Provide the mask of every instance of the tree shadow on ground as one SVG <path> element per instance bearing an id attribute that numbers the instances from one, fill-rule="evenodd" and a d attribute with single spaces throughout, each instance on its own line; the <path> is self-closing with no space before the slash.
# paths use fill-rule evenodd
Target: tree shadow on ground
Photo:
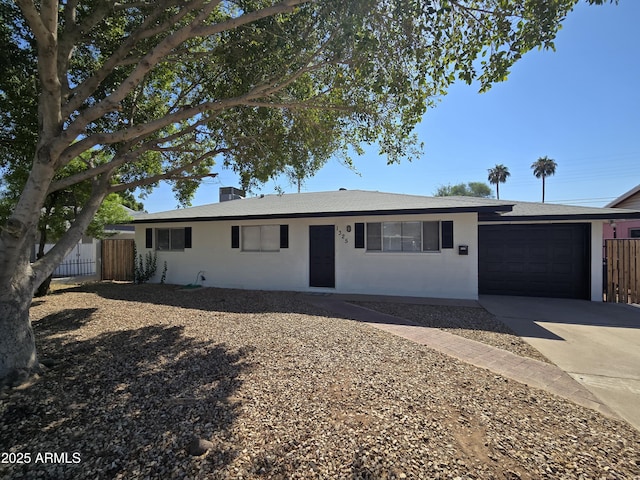
<path id="1" fill-rule="evenodd" d="M 372 315 L 372 323 L 392 323 L 402 325 L 417 325 L 425 327 L 452 330 L 484 331 L 511 335 L 515 335 L 511 328 L 483 308 L 479 307 L 452 306 L 413 304 L 398 304 L 382 302 L 349 302 L 356 306 L 366 308 L 382 315 Z M 394 316 L 397 320 L 393 321 Z"/>
<path id="2" fill-rule="evenodd" d="M 145 303 L 208 311 L 215 311 L 235 313 L 263 313 L 268 312 L 312 314 L 320 315 L 324 312 L 303 301 L 303 294 L 291 292 L 231 289 L 208 287 L 186 289 L 178 285 L 155 284 L 130 284 L 102 282 L 77 286 L 60 292 L 80 292 L 93 293 L 107 299 Z M 298 297 L 298 301 L 289 301 L 293 297 Z"/>
<path id="3" fill-rule="evenodd" d="M 148 326 L 144 328 L 103 333 L 83 341 L 63 334 L 85 318 L 88 308 L 61 312 L 62 321 L 52 322 L 47 329 L 38 332 L 45 351 L 54 352 L 59 362 L 31 387 L 7 393 L 0 404 L 0 444 L 2 451 L 29 452 L 58 452 L 79 453 L 80 462 L 76 464 L 53 464 L 39 463 L 0 465 L 0 477 L 37 476 L 48 478 L 130 478 L 147 476 L 151 478 L 192 477 L 188 470 L 191 464 L 186 448 L 193 438 L 205 438 L 215 444 L 206 458 L 211 468 L 229 463 L 236 453 L 226 440 L 240 405 L 230 398 L 241 384 L 240 375 L 245 368 L 248 350 L 231 350 L 223 344 L 214 344 L 183 336 L 183 327 Z"/>
<path id="4" fill-rule="evenodd" d="M 510 328 L 483 308 L 479 307 L 395 303 L 384 301 L 348 301 L 351 307 L 330 308 L 328 303 L 313 301 L 324 297 L 297 292 L 246 290 L 205 287 L 194 289 L 184 289 L 177 285 L 147 284 L 140 285 L 104 282 L 83 285 L 63 291 L 83 292 L 96 294 L 106 299 L 154 304 L 180 308 L 233 313 L 294 313 L 364 321 L 371 323 L 392 323 L 449 329 L 474 330 L 508 334 L 514 334 Z M 342 303 L 341 298 L 336 298 L 337 303 Z"/>
<path id="5" fill-rule="evenodd" d="M 60 333 L 78 329 L 90 321 L 91 317 L 97 310 L 97 308 L 79 308 L 77 309 L 68 309 L 48 315 L 38 320 L 36 324 L 39 334 L 43 335 L 47 335 L 51 332 Z"/>

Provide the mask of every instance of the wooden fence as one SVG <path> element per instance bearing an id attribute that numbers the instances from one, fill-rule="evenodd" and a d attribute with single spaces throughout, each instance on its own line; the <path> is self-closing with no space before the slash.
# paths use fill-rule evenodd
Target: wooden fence
<path id="1" fill-rule="evenodd" d="M 640 303 L 640 239 L 607 239 L 605 243 L 606 269 L 605 290 L 605 300 L 608 302 L 623 303 Z"/>
<path id="2" fill-rule="evenodd" d="M 134 240 L 130 239 L 106 239 L 102 241 L 102 280 L 134 281 Z"/>

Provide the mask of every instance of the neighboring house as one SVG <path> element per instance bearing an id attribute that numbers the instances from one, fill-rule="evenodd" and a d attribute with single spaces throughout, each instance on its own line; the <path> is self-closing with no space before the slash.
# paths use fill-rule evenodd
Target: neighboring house
<path id="1" fill-rule="evenodd" d="M 100 272 L 101 252 L 101 240 L 92 237 L 88 235 L 84 235 L 78 243 L 56 268 L 53 274 L 54 278 L 65 277 L 71 277 L 95 275 Z M 135 228 L 133 224 L 105 225 L 104 230 L 108 239 L 128 239 L 133 240 L 135 236 Z M 132 210 L 125 206 L 122 206 L 132 218 L 146 213 Z M 47 252 L 53 248 L 56 244 L 45 244 L 44 251 Z M 34 249 L 32 255 L 32 260 L 35 260 L 38 248 L 38 245 L 34 245 Z"/>
<path id="2" fill-rule="evenodd" d="M 139 216 L 134 221 L 138 253 L 157 251 L 159 265 L 167 262 L 166 282 L 187 285 L 203 271 L 204 285 L 229 288 L 394 295 L 470 299 L 477 299 L 479 294 L 498 294 L 567 297 L 602 300 L 602 226 L 605 221 L 627 218 L 640 219 L 640 211 L 566 206 L 466 197 L 429 197 L 365 191 L 340 190 L 331 192 L 267 195 Z"/>
<path id="3" fill-rule="evenodd" d="M 99 240 L 85 235 L 80 240 L 56 268 L 53 273 L 53 278 L 69 277 L 86 276 L 95 275 L 97 270 L 97 260 L 99 257 Z M 56 245 L 54 244 L 45 244 L 44 251 L 46 253 Z M 38 246 L 34 246 L 33 258 L 35 258 Z"/>
<path id="4" fill-rule="evenodd" d="M 605 225 L 603 235 L 605 239 L 609 239 L 618 238 L 622 239 L 629 238 L 640 238 L 640 220 L 616 221 L 613 220 Z M 606 205 L 607 208 L 620 208 L 640 210 L 640 184 Z"/>
<path id="5" fill-rule="evenodd" d="M 105 225 L 104 229 L 107 239 L 135 239 L 135 226 L 131 223 L 127 223 L 125 224 L 115 224 Z M 139 216 L 147 214 L 146 212 L 133 210 L 123 205 L 121 206 L 133 220 Z"/>

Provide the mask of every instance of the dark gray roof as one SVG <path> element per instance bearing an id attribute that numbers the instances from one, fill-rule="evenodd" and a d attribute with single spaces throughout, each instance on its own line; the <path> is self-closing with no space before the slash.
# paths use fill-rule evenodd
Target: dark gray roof
<path id="1" fill-rule="evenodd" d="M 346 216 L 478 212 L 480 221 L 582 220 L 604 219 L 640 218 L 640 211 L 611 208 L 586 207 L 530 202 L 510 201 L 471 197 L 435 197 L 357 190 L 342 190 L 336 191 L 276 195 L 267 195 L 137 216 L 132 223 L 185 222 L 220 220 L 297 218 Z"/>
<path id="2" fill-rule="evenodd" d="M 498 221 L 502 220 L 517 221 L 548 220 L 592 220 L 627 219 L 640 218 L 640 211 L 615 208 L 610 208 L 590 207 L 532 202 L 526 202 L 518 201 L 513 203 L 513 209 L 508 212 L 504 212 L 498 215 L 485 214 L 481 214 L 480 221 Z"/>
<path id="3" fill-rule="evenodd" d="M 260 196 L 156 213 L 142 215 L 135 218 L 134 223 L 171 222 L 242 219 L 291 218 L 338 216 L 409 214 L 426 213 L 483 212 L 509 211 L 514 203 L 491 199 L 468 197 L 434 197 L 356 190 L 340 190 L 338 191 Z"/>

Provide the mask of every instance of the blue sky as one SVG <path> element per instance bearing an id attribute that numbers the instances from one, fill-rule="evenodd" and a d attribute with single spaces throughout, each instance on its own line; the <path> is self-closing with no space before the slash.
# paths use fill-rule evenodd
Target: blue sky
<path id="1" fill-rule="evenodd" d="M 336 190 L 340 188 L 371 190 L 431 196 L 441 185 L 473 181 L 487 181 L 487 169 L 501 163 L 509 168 L 511 175 L 505 184 L 500 185 L 500 199 L 541 201 L 541 181 L 533 176 L 530 166 L 537 158 L 547 155 L 558 163 L 556 175 L 547 180 L 546 201 L 588 206 L 602 206 L 640 183 L 640 43 L 637 32 L 637 22 L 640 17 L 640 0 L 620 0 L 619 5 L 591 6 L 580 4 L 567 18 L 556 39 L 556 51 L 533 51 L 524 56 L 513 68 L 507 81 L 496 85 L 488 93 L 478 94 L 476 85 L 455 84 L 434 109 L 429 110 L 415 132 L 425 147 L 420 159 L 395 165 L 386 165 L 386 159 L 378 156 L 375 147 L 367 148 L 367 154 L 354 159 L 358 174 L 332 159 L 314 178 L 306 180 L 302 192 Z M 193 205 L 217 202 L 219 186 L 238 186 L 238 180 L 231 170 L 218 170 L 218 178 L 205 181 L 198 190 Z M 168 186 L 162 186 L 143 201 L 146 211 L 153 212 L 173 209 L 178 205 Z M 253 193 L 274 193 L 277 185 L 289 194 L 297 191 L 297 186 L 280 179 Z"/>

